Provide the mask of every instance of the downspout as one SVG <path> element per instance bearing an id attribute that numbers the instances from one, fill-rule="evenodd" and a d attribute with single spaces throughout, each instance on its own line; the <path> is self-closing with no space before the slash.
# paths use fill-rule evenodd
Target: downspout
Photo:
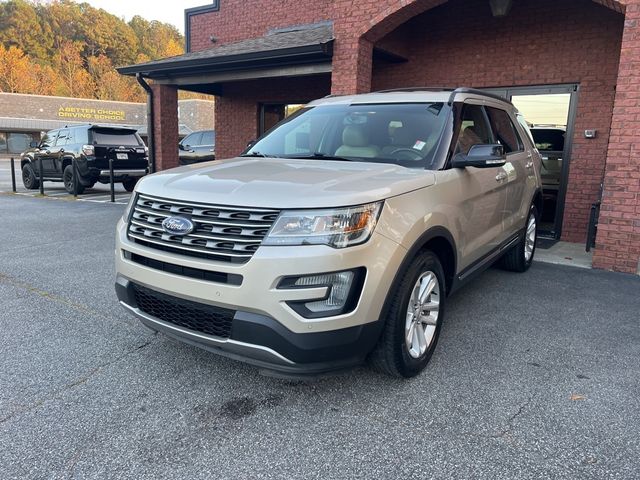
<path id="1" fill-rule="evenodd" d="M 137 73 L 136 78 L 138 82 L 147 93 L 147 139 L 149 153 L 150 173 L 156 173 L 155 149 L 154 151 L 155 139 L 153 96 L 153 90 L 143 77 L 142 73 Z"/>

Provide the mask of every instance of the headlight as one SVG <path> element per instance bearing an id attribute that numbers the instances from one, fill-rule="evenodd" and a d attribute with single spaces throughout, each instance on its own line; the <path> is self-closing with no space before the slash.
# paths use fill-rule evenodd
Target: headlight
<path id="1" fill-rule="evenodd" d="M 369 239 L 376 225 L 383 203 L 377 202 L 360 206 L 320 210 L 283 211 L 278 218 L 263 241 L 262 245 L 326 245 L 336 248 L 342 248 L 363 243 Z"/>
<path id="2" fill-rule="evenodd" d="M 137 195 L 134 191 L 131 196 L 127 205 L 123 213 L 122 220 L 126 223 L 128 223 L 130 218 L 133 207 L 135 204 L 137 199 Z"/>

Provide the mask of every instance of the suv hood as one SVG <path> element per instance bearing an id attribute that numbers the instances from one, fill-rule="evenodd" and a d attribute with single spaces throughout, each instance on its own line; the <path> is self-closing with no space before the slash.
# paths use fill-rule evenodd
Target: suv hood
<path id="1" fill-rule="evenodd" d="M 259 158 L 238 158 L 179 167 L 144 177 L 135 189 L 141 193 L 164 198 L 210 204 L 261 207 L 281 209 L 348 206 L 376 201 L 435 184 L 435 175 L 431 171 L 420 169 L 410 169 L 390 164 L 318 160 Z"/>

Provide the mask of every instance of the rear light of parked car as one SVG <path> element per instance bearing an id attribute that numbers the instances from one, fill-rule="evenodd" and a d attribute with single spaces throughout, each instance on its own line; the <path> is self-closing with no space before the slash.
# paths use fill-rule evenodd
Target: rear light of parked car
<path id="1" fill-rule="evenodd" d="M 82 150 L 85 156 L 94 156 L 95 154 L 95 147 L 92 145 L 83 145 Z"/>

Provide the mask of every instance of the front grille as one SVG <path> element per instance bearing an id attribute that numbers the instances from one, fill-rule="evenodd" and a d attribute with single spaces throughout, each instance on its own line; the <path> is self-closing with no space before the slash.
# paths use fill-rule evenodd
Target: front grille
<path id="1" fill-rule="evenodd" d="M 128 227 L 128 237 L 135 242 L 148 247 L 184 255 L 234 263 L 246 263 L 258 248 L 280 212 L 272 209 L 246 208 L 197 204 L 164 199 L 139 194 Z M 191 233 L 181 236 L 165 232 L 161 225 L 164 219 L 173 216 L 182 216 L 190 219 L 195 227 Z"/>
<path id="2" fill-rule="evenodd" d="M 234 310 L 202 304 L 185 300 L 148 289 L 148 288 L 133 283 L 132 287 L 138 308 L 145 313 L 168 323 L 191 330 L 218 337 L 226 338 L 230 337 L 233 318 L 235 314 Z"/>

